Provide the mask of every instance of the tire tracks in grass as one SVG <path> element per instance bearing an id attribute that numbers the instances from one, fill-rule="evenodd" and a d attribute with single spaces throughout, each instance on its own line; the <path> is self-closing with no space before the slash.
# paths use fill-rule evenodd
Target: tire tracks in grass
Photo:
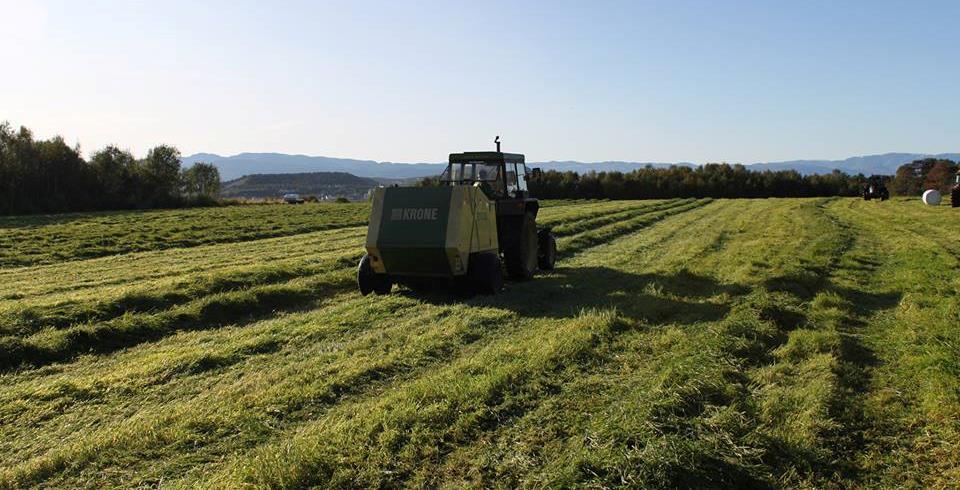
<path id="1" fill-rule="evenodd" d="M 852 266 L 854 277 L 875 291 L 896 291 L 900 300 L 895 308 L 879 309 L 866 316 L 859 339 L 877 359 L 867 366 L 866 389 L 859 391 L 857 400 L 863 416 L 861 439 L 853 451 L 860 474 L 859 484 L 882 486 L 898 485 L 933 488 L 955 487 L 960 478 L 960 446 L 956 442 L 960 433 L 960 383 L 956 363 L 958 348 L 950 342 L 957 337 L 957 303 L 951 299 L 960 289 L 955 273 L 958 258 L 950 238 L 937 235 L 946 219 L 916 202 L 892 201 L 882 207 L 851 200 L 847 206 L 836 206 L 831 211 L 856 225 L 859 232 L 872 238 L 879 250 L 872 255 L 888 258 L 883 261 L 859 261 Z"/>
<path id="2" fill-rule="evenodd" d="M 400 484 L 411 476 L 423 462 L 432 460 L 454 445 L 471 439 L 477 430 L 523 405 L 523 401 L 543 389 L 533 377 L 537 373 L 556 370 L 590 356 L 592 347 L 623 326 L 614 314 L 607 312 L 587 312 L 579 317 L 560 323 L 541 321 L 528 325 L 513 336 L 498 339 L 473 353 L 426 375 L 394 387 L 380 397 L 360 402 L 358 406 L 341 406 L 284 440 L 256 448 L 252 453 L 229 461 L 220 474 L 206 474 L 196 483 L 201 486 L 232 487 L 238 485 L 271 486 L 275 488 L 292 488 L 320 484 L 328 486 L 387 486 Z M 366 417 L 355 417 L 359 413 L 370 414 Z"/>
<path id="3" fill-rule="evenodd" d="M 591 410 L 601 410 L 595 403 L 604 396 L 605 403 L 620 403 L 623 393 L 612 393 L 639 380 L 616 374 L 624 363 L 634 364 L 636 370 L 649 369 L 658 362 L 645 356 L 664 355 L 659 349 L 643 348 L 640 358 L 635 345 L 638 338 L 661 338 L 664 332 L 709 340 L 725 336 L 720 333 L 701 333 L 705 322 L 718 319 L 710 314 L 688 315 L 690 308 L 684 308 L 671 315 L 644 318 L 628 312 L 656 310 L 647 298 L 652 284 L 657 296 L 685 295 L 700 302 L 714 297 L 727 304 L 745 291 L 739 286 L 718 283 L 707 277 L 688 273 L 681 269 L 679 273 L 644 275 L 647 285 L 629 286 L 630 281 L 618 281 L 625 292 L 619 301 L 608 306 L 626 312 L 625 320 L 641 326 L 612 339 L 595 361 L 570 374 L 530 410 L 510 420 L 505 420 L 481 434 L 467 446 L 458 447 L 437 466 L 443 468 L 433 478 L 451 478 L 457 485 L 486 486 L 496 482 L 510 486 L 564 486 L 576 481 L 592 481 L 599 486 L 633 484 L 642 485 L 637 475 L 611 480 L 598 479 L 601 473 L 616 465 L 599 463 L 604 457 L 587 458 L 585 454 L 600 451 L 612 460 L 614 450 L 602 441 L 626 435 L 610 434 L 593 439 L 594 449 L 570 452 L 579 456 L 561 460 L 548 457 L 539 460 L 537 455 L 567 438 L 592 437 L 568 432 L 572 426 L 589 422 Z M 611 256 L 626 260 L 623 265 L 630 271 L 643 271 L 665 256 L 664 251 L 669 250 L 677 262 L 685 263 L 690 255 L 697 255 L 699 247 L 678 246 L 675 242 L 685 242 L 692 236 L 709 241 L 704 235 L 724 233 L 716 223 L 727 223 L 726 213 L 741 212 L 722 202 L 702 212 L 693 221 L 672 220 L 640 233 L 623 237 L 605 246 Z M 712 381 L 700 382 L 694 373 L 672 381 L 670 387 L 654 398 L 656 407 L 650 419 L 635 414 L 645 425 L 665 416 L 663 428 L 679 423 L 692 428 L 693 424 L 682 419 L 693 417 L 721 397 L 726 385 Z M 686 481 L 689 485 L 696 481 L 731 484 L 731 467 L 726 468 L 727 474 L 700 471 L 683 475 L 685 468 L 676 467 L 672 476 L 661 473 L 645 484 Z M 559 473 L 542 479 L 525 479 L 549 466 Z M 492 468 L 504 464 L 523 469 L 512 477 Z M 688 348 L 686 356 L 701 356 L 711 349 Z M 618 470 L 640 469 L 644 463 L 637 461 L 622 465 Z M 650 381 L 658 377 L 655 371 L 641 375 L 639 379 Z M 576 474 L 576 478 L 556 480 L 564 472 Z M 537 442 L 546 430 L 556 437 Z M 613 410 L 598 419 L 621 416 Z M 437 481 L 428 479 L 416 484 L 436 485 Z M 726 359 L 714 359 L 714 364 L 729 365 Z M 692 414 L 690 403 L 702 406 Z M 625 306 L 635 302 L 642 303 L 638 308 Z M 645 385 L 639 392 L 646 393 L 652 388 Z M 741 484 L 753 480 L 742 475 Z M 732 334 L 745 335 L 749 333 L 732 330 Z M 692 364 L 704 366 L 705 358 Z M 740 342 L 730 342 L 731 346 L 741 347 Z M 672 413 L 684 413 L 679 419 Z M 572 391 L 583 397 L 571 396 Z M 729 322 L 729 315 L 721 325 Z M 678 346 L 688 343 L 673 342 Z"/>
<path id="4" fill-rule="evenodd" d="M 861 264 L 875 253 L 874 238 L 855 229 L 851 223 L 841 220 L 828 209 L 836 201 L 824 199 L 812 207 L 814 222 L 808 226 L 821 230 L 797 255 L 796 268 L 765 280 L 766 293 L 779 303 L 766 314 L 786 336 L 771 345 L 773 361 L 760 365 L 749 373 L 756 384 L 755 394 L 759 417 L 771 442 L 766 460 L 770 465 L 785 470 L 778 477 L 778 484 L 787 486 L 806 485 L 820 486 L 861 481 L 862 475 L 855 456 L 862 446 L 871 424 L 863 409 L 863 394 L 869 387 L 870 371 L 875 360 L 873 352 L 862 340 L 862 329 L 870 315 L 895 305 L 899 296 L 888 293 L 871 293 L 862 275 L 871 272 Z"/>

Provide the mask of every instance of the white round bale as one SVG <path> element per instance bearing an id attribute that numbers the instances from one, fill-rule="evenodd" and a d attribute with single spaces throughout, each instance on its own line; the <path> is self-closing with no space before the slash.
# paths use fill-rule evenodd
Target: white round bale
<path id="1" fill-rule="evenodd" d="M 941 204 L 942 197 L 939 191 L 934 189 L 930 189 L 923 192 L 922 199 L 925 204 L 932 206 L 937 206 Z"/>

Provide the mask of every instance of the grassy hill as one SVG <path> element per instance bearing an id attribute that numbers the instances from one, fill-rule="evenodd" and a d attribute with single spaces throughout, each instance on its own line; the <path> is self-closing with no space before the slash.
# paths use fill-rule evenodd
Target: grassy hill
<path id="1" fill-rule="evenodd" d="M 368 178 L 360 177 L 344 172 L 314 172 L 310 173 L 272 174 L 260 174 L 248 175 L 222 184 L 221 196 L 231 198 L 235 197 L 252 198 L 278 198 L 287 193 L 298 193 L 302 195 L 325 196 L 335 197 L 339 196 L 356 199 L 362 199 L 369 189 L 379 185 L 378 181 Z"/>
<path id="2" fill-rule="evenodd" d="M 561 255 L 557 269 L 492 297 L 458 298 L 439 291 L 419 295 L 400 289 L 388 296 L 359 296 L 353 283 L 365 233 L 359 205 L 312 205 L 308 212 L 322 227 L 298 214 L 305 206 L 247 206 L 229 210 L 243 232 L 229 233 L 221 224 L 223 209 L 14 218 L 0 222 L 0 236 L 8 248 L 0 272 L 0 487 L 271 487 L 462 486 L 955 487 L 960 483 L 960 339 L 959 213 L 945 206 L 930 209 L 913 200 L 866 202 L 854 199 L 764 199 L 589 202 L 550 202 L 540 220 L 555 227 Z"/>

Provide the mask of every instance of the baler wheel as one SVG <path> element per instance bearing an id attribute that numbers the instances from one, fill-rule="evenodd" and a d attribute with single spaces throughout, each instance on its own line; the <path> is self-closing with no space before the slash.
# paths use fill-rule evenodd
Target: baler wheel
<path id="1" fill-rule="evenodd" d="M 388 294 L 392 287 L 392 282 L 389 276 L 375 273 L 370 264 L 370 258 L 368 254 L 364 254 L 358 266 L 357 275 L 357 282 L 360 293 L 365 296 L 372 292 L 381 295 Z"/>
<path id="2" fill-rule="evenodd" d="M 492 252 L 471 253 L 468 266 L 468 276 L 472 287 L 478 294 L 489 295 L 499 293 L 503 286 L 502 265 L 497 253 Z"/>

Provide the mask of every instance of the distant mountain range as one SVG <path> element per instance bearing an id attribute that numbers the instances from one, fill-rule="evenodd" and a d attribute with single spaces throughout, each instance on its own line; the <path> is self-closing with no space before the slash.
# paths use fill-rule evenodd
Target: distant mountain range
<path id="1" fill-rule="evenodd" d="M 259 174 L 279 174 L 325 172 L 346 172 L 357 176 L 381 180 L 406 179 L 437 175 L 443 171 L 444 163 L 398 163 L 326 157 L 272 153 L 243 153 L 228 157 L 207 153 L 198 153 L 184 158 L 183 163 L 188 165 L 201 161 L 212 163 L 217 166 L 224 181 L 230 181 L 246 175 Z M 837 169 L 849 174 L 893 174 L 899 166 L 917 159 L 932 157 L 960 161 L 960 153 L 930 154 L 906 153 L 889 153 L 885 154 L 853 157 L 843 160 L 803 160 L 757 163 L 746 165 L 752 170 L 795 170 L 803 174 L 828 173 Z M 573 161 L 550 161 L 546 162 L 528 162 L 528 166 L 550 170 L 583 172 L 594 171 L 629 171 L 647 166 L 666 167 L 673 165 L 697 166 L 690 162 L 668 163 L 609 161 L 588 163 Z"/>

